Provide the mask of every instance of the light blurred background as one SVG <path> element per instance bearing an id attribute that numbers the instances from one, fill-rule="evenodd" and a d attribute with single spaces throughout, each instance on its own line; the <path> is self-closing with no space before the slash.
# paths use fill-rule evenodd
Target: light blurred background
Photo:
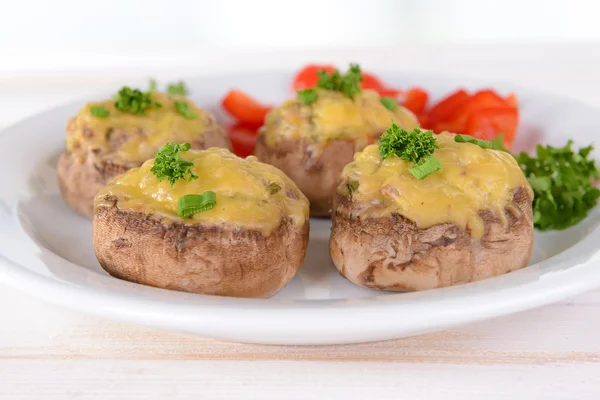
<path id="1" fill-rule="evenodd" d="M 295 1 L 273 0 L 152 0 L 90 1 L 72 0 L 34 1 L 6 1 L 2 2 L 0 14 L 0 71 L 37 71 L 151 64 L 158 66 L 200 63 L 205 52 L 244 50 L 253 51 L 390 47 L 408 44 L 557 43 L 587 43 L 600 41 L 600 0 L 311 0 Z"/>
<path id="2" fill-rule="evenodd" d="M 78 0 L 0 1 L 0 127 L 52 106 L 124 84 L 143 85 L 150 75 L 160 80 L 191 77 L 200 75 L 276 68 L 294 70 L 310 61 L 343 64 L 357 60 L 367 70 L 396 69 L 473 77 L 491 82 L 508 81 L 580 98 L 590 99 L 600 105 L 599 87 L 600 49 L 600 0 L 313 0 L 295 1 L 273 0 L 107 0 L 94 2 Z"/>

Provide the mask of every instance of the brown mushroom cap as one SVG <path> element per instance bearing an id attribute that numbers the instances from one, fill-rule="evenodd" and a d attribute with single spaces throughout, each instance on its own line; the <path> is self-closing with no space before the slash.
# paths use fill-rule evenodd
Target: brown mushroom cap
<path id="1" fill-rule="evenodd" d="M 412 163 L 394 154 L 382 159 L 379 146 L 369 146 L 355 155 L 354 161 L 345 167 L 336 193 L 330 249 L 333 261 L 343 275 L 358 285 L 391 290 L 423 290 L 474 281 L 516 270 L 527 265 L 532 253 L 533 243 L 532 190 L 515 159 L 510 153 L 484 148 L 474 144 L 456 142 L 454 134 L 442 133 L 436 136 L 436 148 L 433 155 L 442 167 L 420 180 L 411 173 Z"/>
<path id="2" fill-rule="evenodd" d="M 309 105 L 302 104 L 299 100 L 289 100 L 272 110 L 267 116 L 264 127 L 260 130 L 254 154 L 262 161 L 274 165 L 289 175 L 308 198 L 311 204 L 311 216 L 330 217 L 333 198 L 339 177 L 345 165 L 352 161 L 354 153 L 361 150 L 370 143 L 377 140 L 393 120 L 409 130 L 419 125 L 413 113 L 400 106 L 391 111 L 381 104 L 379 95 L 372 91 L 366 90 L 351 99 L 339 92 L 318 89 L 318 100 Z"/>
<path id="3" fill-rule="evenodd" d="M 63 198 L 72 209 L 82 215 L 91 218 L 93 214 L 93 199 L 95 194 L 114 177 L 134 167 L 138 167 L 149 158 L 162 146 L 170 141 L 179 142 L 189 142 L 194 149 L 204 149 L 212 147 L 230 148 L 230 143 L 224 131 L 212 114 L 195 106 L 191 101 L 187 100 L 190 110 L 197 115 L 196 119 L 188 120 L 177 113 L 173 106 L 173 99 L 159 92 L 153 92 L 153 99 L 157 99 L 164 106 L 159 109 L 146 111 L 144 116 L 123 113 L 115 109 L 112 100 L 87 104 L 67 125 L 67 145 L 58 162 L 58 175 L 59 185 Z M 105 118 L 94 117 L 90 110 L 92 106 L 102 106 L 109 110 L 110 115 Z"/>
<path id="4" fill-rule="evenodd" d="M 480 210 L 479 214 L 484 222 L 484 234 L 480 240 L 472 239 L 470 232 L 449 223 L 436 225 L 420 230 L 415 223 L 397 214 L 379 218 L 362 219 L 351 216 L 356 214 L 357 204 L 353 203 L 349 196 L 336 195 L 330 244 L 330 252 L 334 263 L 342 275 L 355 284 L 366 287 L 388 290 L 413 291 L 437 288 L 475 281 L 503 274 L 525 267 L 532 255 L 533 243 L 532 201 L 526 188 L 518 188 L 514 193 L 514 199 L 510 208 L 505 211 L 507 226 L 492 211 Z"/>
<path id="5" fill-rule="evenodd" d="M 340 175 L 345 165 L 352 160 L 355 150 L 355 143 L 348 140 L 335 140 L 326 145 L 320 157 L 315 158 L 311 152 L 311 145 L 304 140 L 285 140 L 277 143 L 274 148 L 269 148 L 266 144 L 263 136 L 259 136 L 256 145 L 255 154 L 261 161 L 272 165 L 282 170 L 291 178 L 310 201 L 310 210 L 311 216 L 320 217 L 329 217 L 331 213 L 333 196 L 337 187 Z"/>
<path id="6" fill-rule="evenodd" d="M 192 164 L 189 172 L 194 174 L 195 179 L 181 179 L 172 184 L 167 179 L 159 180 L 152 171 L 154 160 L 148 160 L 139 168 L 132 169 L 113 180 L 96 194 L 93 224 L 93 245 L 98 260 L 104 269 L 114 276 L 134 282 L 169 289 L 216 295 L 243 297 L 267 297 L 273 295 L 290 281 L 302 264 L 306 251 L 309 232 L 309 205 L 307 200 L 290 178 L 274 167 L 260 162 L 253 156 L 242 159 L 224 149 L 212 148 L 204 151 L 192 150 L 183 152 L 179 155 Z M 214 192 L 216 204 L 212 207 L 184 217 L 179 215 L 179 200 L 185 196 L 204 194 L 208 191 Z"/>
<path id="7" fill-rule="evenodd" d="M 103 268 L 114 277 L 141 284 L 173 290 L 222 296 L 266 298 L 273 295 L 289 283 L 302 264 L 308 243 L 309 220 L 301 227 L 297 227 L 288 219 L 284 219 L 276 230 L 267 236 L 257 231 L 242 229 L 228 225 L 208 226 L 201 224 L 188 225 L 179 223 L 167 224 L 146 214 L 127 210 L 119 210 L 116 199 L 112 207 L 100 207 L 93 217 L 93 246 L 98 260 Z"/>

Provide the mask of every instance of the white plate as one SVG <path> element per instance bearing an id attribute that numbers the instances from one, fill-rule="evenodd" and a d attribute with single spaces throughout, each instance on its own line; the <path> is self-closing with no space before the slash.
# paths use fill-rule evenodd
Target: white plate
<path id="1" fill-rule="evenodd" d="M 56 162 L 63 145 L 66 120 L 77 111 L 83 101 L 48 111 L 5 130 L 0 136 L 0 170 L 3 174 L 0 189 L 0 279 L 21 289 L 52 302 L 113 318 L 166 329 L 237 341 L 277 344 L 326 344 L 360 342 L 394 338 L 439 330 L 455 325 L 520 311 L 556 301 L 600 285 L 600 214 L 597 207 L 584 222 L 564 232 L 536 233 L 534 255 L 529 267 L 500 277 L 454 287 L 414 293 L 390 293 L 356 287 L 340 277 L 330 260 L 328 252 L 329 221 L 311 220 L 311 238 L 305 263 L 292 283 L 268 300 L 223 298 L 176 292 L 138 285 L 113 278 L 104 272 L 95 259 L 91 244 L 91 222 L 70 211 L 62 200 L 57 185 Z M 577 144 L 586 145 L 595 140 L 600 120 L 600 112 L 573 101 L 495 84 L 502 92 L 516 90 L 521 101 L 522 121 L 516 147 L 531 149 L 538 141 L 562 146 L 569 137 L 576 138 Z M 291 73 L 274 73 L 210 77 L 188 81 L 195 101 L 213 110 L 221 97 L 231 87 L 244 89 L 266 102 L 274 103 L 288 97 Z M 461 86 L 476 88 L 486 85 L 428 76 L 381 73 L 385 80 L 400 87 L 419 84 L 438 96 Z"/>

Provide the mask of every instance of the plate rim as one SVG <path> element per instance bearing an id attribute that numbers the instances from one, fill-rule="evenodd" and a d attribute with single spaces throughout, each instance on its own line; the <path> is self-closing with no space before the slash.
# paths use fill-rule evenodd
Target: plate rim
<path id="1" fill-rule="evenodd" d="M 242 310 L 250 316 L 269 314 L 269 318 L 281 316 L 281 312 L 293 312 L 296 319 L 292 325 L 296 329 L 310 320 L 336 317 L 342 323 L 351 325 L 356 318 L 372 322 L 374 314 L 406 308 L 416 310 L 437 303 L 439 299 L 420 299 L 418 304 L 394 301 L 399 296 L 407 297 L 414 293 L 402 293 L 376 297 L 387 301 L 355 301 L 344 303 L 335 299 L 317 300 L 290 300 L 266 301 L 262 299 L 240 299 L 190 294 L 198 298 L 211 298 L 207 305 L 194 301 L 187 305 L 171 301 L 149 312 L 147 299 L 138 299 L 127 296 L 65 283 L 57 279 L 38 274 L 0 254 L 0 281 L 53 303 L 97 314 L 157 327 L 186 331 L 186 326 L 201 326 L 209 322 L 216 324 L 236 317 L 228 314 Z M 513 293 L 514 287 L 480 293 L 470 296 L 469 301 L 486 299 L 482 304 L 475 301 L 469 306 L 464 297 L 445 299 L 445 303 L 455 304 L 461 308 L 451 314 L 452 320 L 447 316 L 431 326 L 436 330 L 470 321 L 476 321 L 541 306 L 600 286 L 600 268 L 597 273 L 590 264 L 600 261 L 600 249 L 596 248 L 585 262 L 576 264 L 567 271 L 542 280 L 534 280 L 517 289 L 517 294 L 522 296 L 508 297 L 504 302 L 492 304 L 493 297 Z M 324 344 L 362 342 L 366 340 L 322 339 L 310 334 L 303 340 L 278 340 L 270 335 L 266 342 L 259 338 L 244 340 L 215 331 L 215 337 L 256 343 L 307 344 Z M 521 272 L 531 267 L 541 266 L 555 262 L 557 258 L 578 254 L 583 246 L 590 241 L 600 242 L 600 226 L 596 226 L 586 237 L 561 253 L 513 273 Z M 56 111 L 82 103 L 74 100 L 45 110 L 6 127 L 0 131 L 0 142 L 11 132 L 39 120 Z M 223 314 L 210 316 L 210 320 L 199 323 L 197 306 L 217 308 Z M 592 110 L 597 108 L 576 99 L 524 88 L 527 92 L 560 98 Z M 387 329 L 382 329 L 372 340 L 390 339 L 394 337 L 393 332 L 398 329 L 398 323 L 390 323 Z M 446 288 L 434 289 L 428 293 L 455 290 L 466 285 L 477 285 L 507 276 L 503 276 Z M 284 337 L 291 327 L 272 324 L 273 334 Z M 564 281 L 565 276 L 571 280 L 576 269 L 579 279 L 566 286 L 555 281 Z M 124 310 L 114 305 L 124 302 L 137 311 L 137 317 L 132 316 L 132 310 Z M 172 317 L 170 307 L 177 307 L 188 315 Z M 442 80 L 448 79 L 452 81 L 459 78 L 453 76 L 449 78 L 441 74 L 422 74 L 417 75 L 429 75 Z M 256 75 L 256 73 L 244 74 L 222 74 L 223 77 L 232 76 Z M 527 302 L 522 301 L 529 289 L 534 289 Z M 590 276 L 598 279 L 583 279 L 581 269 Z M 211 79 L 212 75 L 204 75 L 193 80 Z M 69 301 L 70 297 L 85 300 L 73 303 Z M 411 72 L 401 71 L 397 74 L 411 76 Z M 480 80 L 468 79 L 469 84 L 476 84 Z M 100 304 L 108 298 L 113 305 Z M 53 252 L 64 262 L 74 264 Z M 504 82 L 503 86 L 522 87 Z M 145 287 L 151 290 L 166 291 L 163 289 Z M 258 328 L 255 335 L 265 330 Z M 289 324 L 289 315 L 283 325 Z M 85 306 L 95 304 L 91 310 Z M 299 333 L 310 333 L 300 329 Z M 287 70 L 279 72 L 291 73 Z"/>

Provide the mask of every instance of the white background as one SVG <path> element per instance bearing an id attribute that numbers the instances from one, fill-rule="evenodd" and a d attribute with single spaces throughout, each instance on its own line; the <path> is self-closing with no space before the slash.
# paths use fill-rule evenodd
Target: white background
<path id="1" fill-rule="evenodd" d="M 600 41 L 600 2 L 596 0 L 374 0 L 310 0 L 296 1 L 274 0 L 168 0 L 123 0 L 85 1 L 81 0 L 25 1 L 2 0 L 0 11 L 0 72 L 5 76 L 30 72 L 67 71 L 71 73 L 83 70 L 102 68 L 133 68 L 150 65 L 155 67 L 189 63 L 202 65 L 203 57 L 216 51 L 293 49 L 370 48 L 377 46 L 391 47 L 408 44 L 455 43 L 576 43 Z"/>

